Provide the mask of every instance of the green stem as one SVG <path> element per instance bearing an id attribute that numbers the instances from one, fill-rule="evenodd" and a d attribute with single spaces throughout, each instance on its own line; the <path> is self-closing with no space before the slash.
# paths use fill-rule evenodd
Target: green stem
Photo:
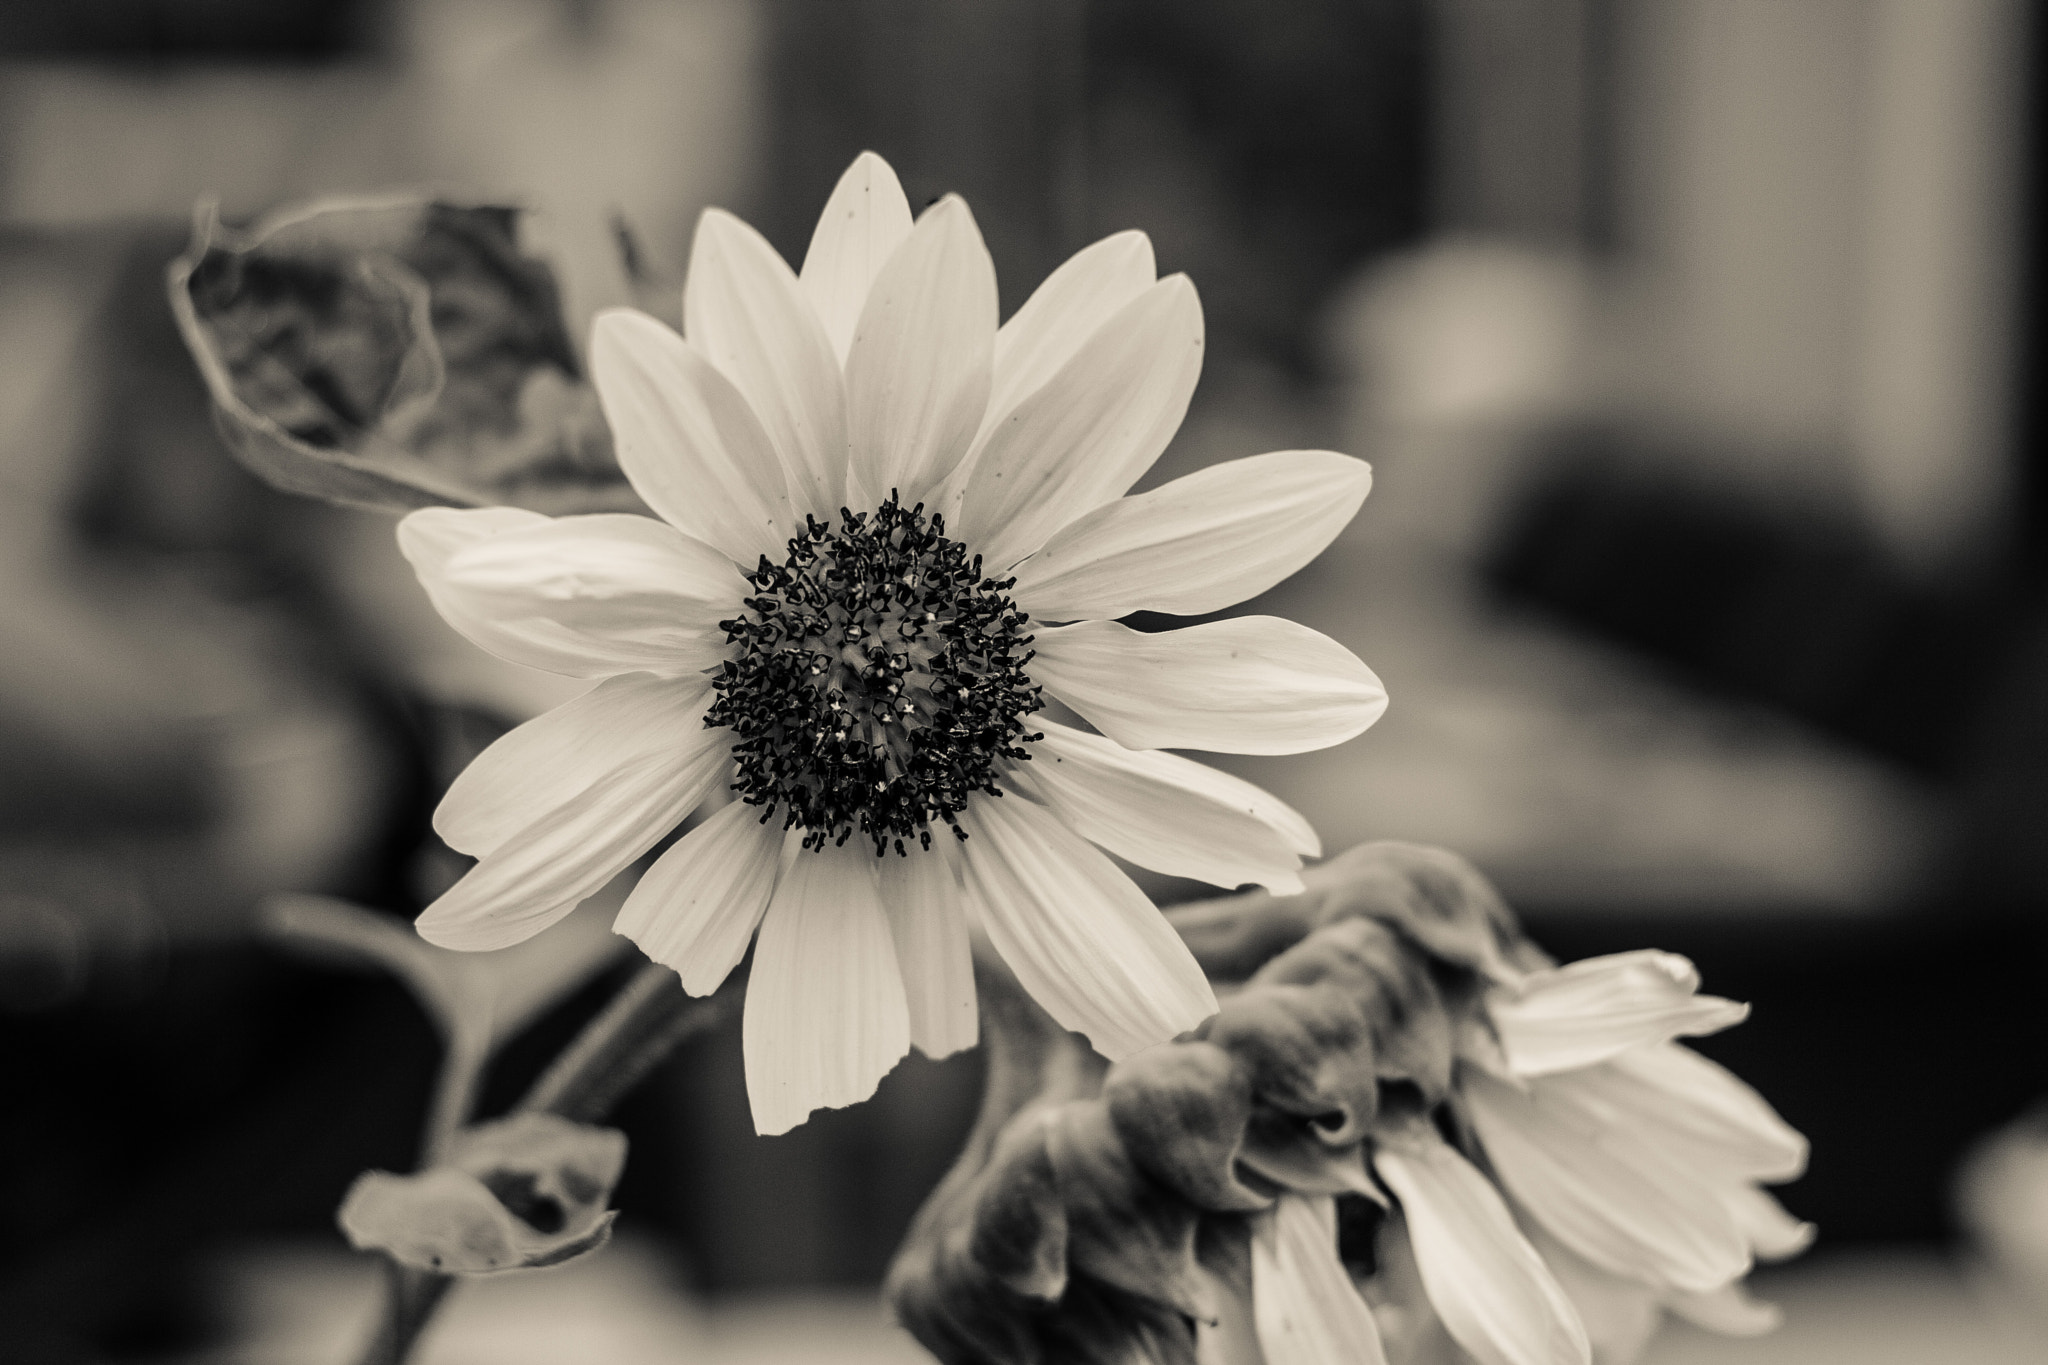
<path id="1" fill-rule="evenodd" d="M 515 1112 L 546 1111 L 589 1124 L 599 1120 L 682 1041 L 716 1025 L 732 1009 L 736 991 L 696 1000 L 686 995 L 673 970 L 651 963 L 645 965 L 552 1063 L 515 1108 Z M 378 1330 L 361 1359 L 361 1365 L 403 1365 L 454 1281 L 452 1277 L 400 1266 L 386 1258 L 387 1286 Z M 447 1126 L 446 1104 L 465 1103 L 475 1082 L 474 1077 L 445 1081 L 446 1094 L 438 1099 L 432 1131 L 443 1149 L 456 1130 Z M 449 1068 L 469 1067 L 468 1059 L 450 1055 Z"/>

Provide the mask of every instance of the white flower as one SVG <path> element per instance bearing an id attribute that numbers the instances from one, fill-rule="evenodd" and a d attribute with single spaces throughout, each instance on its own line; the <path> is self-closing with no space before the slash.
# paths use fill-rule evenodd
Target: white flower
<path id="1" fill-rule="evenodd" d="M 948 196 L 914 222 L 890 167 L 863 154 L 828 201 L 799 276 L 745 223 L 713 209 L 699 223 L 684 301 L 685 339 L 645 314 L 613 310 L 595 322 L 591 369 L 625 472 L 659 518 L 428 509 L 405 519 L 399 539 L 438 610 L 474 642 L 512 661 L 604 682 L 499 740 L 460 777 L 435 815 L 438 832 L 481 862 L 418 920 L 423 935 L 450 948 L 496 949 L 548 926 L 728 788 L 741 800 L 718 807 L 652 864 L 615 926 L 699 994 L 716 989 L 759 932 L 743 1024 L 750 1103 L 761 1132 L 786 1131 L 815 1109 L 863 1100 L 912 1043 L 939 1056 L 975 1041 L 970 913 L 1026 987 L 1060 1021 L 1115 1058 L 1188 1030 L 1216 1008 L 1209 984 L 1172 929 L 1100 849 L 1167 874 L 1292 891 L 1316 841 L 1303 819 L 1264 792 L 1160 749 L 1286 754 L 1327 746 L 1365 730 L 1386 705 L 1378 680 L 1343 646 L 1296 624 L 1257 615 L 1144 635 L 1115 621 L 1131 611 L 1206 614 L 1262 591 L 1307 563 L 1348 522 L 1369 488 L 1367 466 L 1333 452 L 1289 451 L 1242 459 L 1124 497 L 1177 429 L 1199 371 L 1203 324 L 1187 279 L 1158 279 L 1142 233 L 1112 236 L 1068 260 L 999 331 L 992 265 L 965 203 Z M 1090 722 L 1099 735 L 1036 718 L 1041 688 Z"/>
<path id="2" fill-rule="evenodd" d="M 1591 959 L 1529 976 L 1519 987 L 1499 989 L 1488 1003 L 1500 1050 L 1471 1049 L 1458 1084 L 1485 1154 L 1591 1328 L 1601 1361 L 1629 1359 L 1654 1327 L 1660 1305 L 1722 1332 L 1766 1331 L 1775 1321 L 1774 1311 L 1745 1299 L 1739 1284 L 1755 1259 L 1793 1255 L 1810 1240 L 1812 1228 L 1791 1218 L 1758 1184 L 1793 1179 L 1804 1170 L 1807 1145 L 1753 1090 L 1718 1065 L 1672 1040 L 1726 1028 L 1746 1017 L 1746 1006 L 1695 994 L 1699 981 L 1690 961 L 1673 954 L 1645 951 Z"/>

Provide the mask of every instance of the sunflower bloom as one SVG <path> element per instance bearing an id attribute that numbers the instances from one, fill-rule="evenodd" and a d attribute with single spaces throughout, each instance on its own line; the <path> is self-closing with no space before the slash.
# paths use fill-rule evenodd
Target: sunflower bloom
<path id="1" fill-rule="evenodd" d="M 1370 484 L 1362 462 L 1321 450 L 1255 455 L 1126 497 L 1178 428 L 1200 369 L 1201 310 L 1185 277 L 1157 278 L 1147 239 L 1123 232 L 1076 254 L 999 330 L 993 268 L 966 203 L 948 196 L 914 220 L 892 170 L 865 153 L 828 201 L 799 274 L 744 222 L 714 209 L 699 222 L 684 299 L 684 335 L 629 309 L 598 317 L 590 370 L 627 477 L 656 515 L 548 517 L 512 509 L 424 509 L 400 524 L 400 543 L 441 615 L 479 646 L 513 661 L 601 682 L 583 696 L 516 729 L 476 759 L 435 812 L 436 830 L 479 864 L 417 921 L 424 937 L 452 949 L 495 949 L 538 933 L 704 808 L 706 815 L 651 865 L 615 925 L 696 994 L 713 991 L 755 943 L 742 1035 L 755 1126 L 769 1134 L 867 1096 L 912 1044 L 937 1057 L 974 1043 L 977 1031 L 969 937 L 974 922 L 1052 1017 L 1114 1059 L 1175 1036 L 1215 1011 L 1210 985 L 1174 931 L 1104 852 L 1171 875 L 1292 892 L 1317 840 L 1303 819 L 1263 791 L 1162 749 L 1284 754 L 1333 745 L 1366 729 L 1386 705 L 1378 680 L 1350 651 L 1306 627 L 1259 615 L 1144 635 L 1115 620 L 1136 610 L 1204 615 L 1263 591 L 1311 560 L 1354 515 Z M 1087 721 L 1094 733 L 1037 715 L 1049 695 Z"/>

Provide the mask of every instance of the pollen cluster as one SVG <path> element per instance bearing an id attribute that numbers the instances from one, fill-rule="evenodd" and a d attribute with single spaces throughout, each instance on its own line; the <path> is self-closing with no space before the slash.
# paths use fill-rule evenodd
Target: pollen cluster
<path id="1" fill-rule="evenodd" d="M 843 843 L 856 832 L 872 840 L 876 853 L 906 852 L 906 837 L 929 849 L 934 820 L 965 837 L 955 818 L 975 791 L 995 794 L 994 769 L 1002 759 L 1028 759 L 1023 719 L 1040 707 L 1039 689 L 1023 671 L 1031 658 L 1026 617 L 1005 594 L 1014 581 L 983 578 L 981 560 L 944 535 L 944 519 L 918 505 L 904 510 L 895 493 L 872 515 L 842 508 L 838 528 L 809 516 L 779 566 L 762 557 L 741 615 L 720 623 L 735 651 L 712 678 L 716 696 L 705 723 L 734 731 L 735 791 L 769 820 L 780 810 L 784 828 L 802 827 L 806 850 Z"/>

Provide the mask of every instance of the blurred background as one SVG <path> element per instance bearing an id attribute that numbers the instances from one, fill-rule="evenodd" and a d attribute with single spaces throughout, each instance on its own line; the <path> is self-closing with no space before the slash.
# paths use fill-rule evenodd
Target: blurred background
<path id="1" fill-rule="evenodd" d="M 732 207 L 799 261 L 818 208 L 854 152 L 884 153 L 918 207 L 949 190 L 969 198 L 995 257 L 1006 314 L 1073 249 L 1133 225 L 1202 290 L 1209 360 L 1186 427 L 1144 487 L 1243 453 L 1329 446 L 1374 462 L 1376 491 L 1331 552 L 1254 605 L 1337 635 L 1382 674 L 1393 706 L 1360 740 L 1305 758 L 1225 760 L 1307 812 L 1333 851 L 1375 837 L 1443 843 L 1475 859 L 1559 958 L 1651 945 L 1693 956 L 1710 991 L 1755 1002 L 1750 1022 L 1701 1046 L 1756 1084 L 1814 1143 L 1813 1172 L 1782 1194 L 1822 1235 L 1807 1263 L 1763 1277 L 1792 1313 L 1779 1338 L 1727 1345 L 1672 1330 L 1654 1360 L 2039 1360 L 2048 1329 L 2048 1162 L 2015 1124 L 2048 1094 L 2048 452 L 2043 440 L 2039 143 L 2044 32 L 2021 0 L 586 0 L 71 0 L 0 7 L 0 1354 L 28 1362 L 346 1360 L 370 1287 L 332 1232 L 331 1209 L 358 1170 L 409 1167 L 434 1056 L 428 1024 L 395 984 L 296 962 L 256 934 L 254 907 L 277 890 L 326 891 L 408 917 L 461 867 L 425 823 L 441 787 L 490 737 L 567 694 L 484 658 L 438 625 L 394 551 L 388 521 L 275 494 L 227 458 L 163 295 L 201 195 L 237 222 L 292 198 L 402 186 L 531 206 L 524 233 L 557 264 L 574 334 L 618 292 L 609 217 L 631 221 L 650 269 L 678 280 L 697 212 Z M 912 1360 L 867 1299 L 906 1221 L 954 1151 L 979 1091 L 978 1058 L 905 1062 L 872 1103 L 763 1140 L 746 1123 L 736 1029 L 689 1044 L 619 1115 L 633 1139 L 618 1249 L 510 1296 L 469 1295 L 434 1340 L 428 1360 Z M 492 1076 L 500 1106 L 601 1001 L 623 963 L 532 1025 Z"/>

